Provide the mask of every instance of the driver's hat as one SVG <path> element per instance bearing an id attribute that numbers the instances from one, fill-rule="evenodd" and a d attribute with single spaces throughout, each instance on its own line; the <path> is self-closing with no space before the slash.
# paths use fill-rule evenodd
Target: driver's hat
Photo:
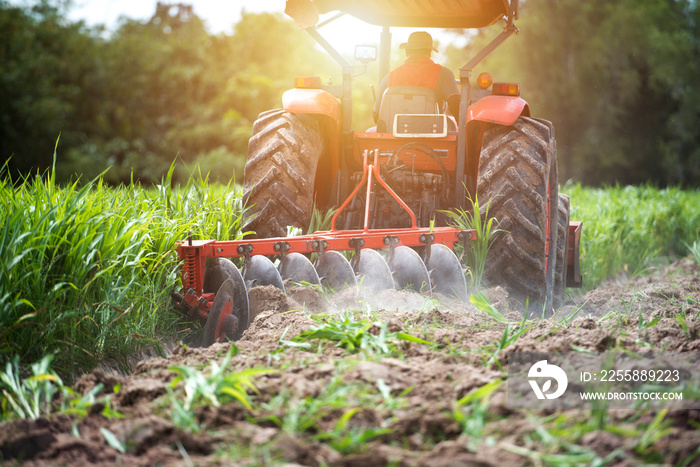
<path id="1" fill-rule="evenodd" d="M 407 42 L 400 44 L 399 49 L 416 50 L 431 50 L 436 52 L 438 51 L 433 45 L 433 41 L 432 37 L 428 32 L 422 31 L 418 31 L 410 34 Z"/>

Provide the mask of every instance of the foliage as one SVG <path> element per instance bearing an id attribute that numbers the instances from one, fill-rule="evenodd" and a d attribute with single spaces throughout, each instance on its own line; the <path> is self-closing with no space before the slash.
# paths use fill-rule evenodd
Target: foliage
<path id="1" fill-rule="evenodd" d="M 501 379 L 495 379 L 464 396 L 453 404 L 452 417 L 461 427 L 462 433 L 470 437 L 469 447 L 475 450 L 477 449 L 484 435 L 484 428 L 488 422 L 488 415 L 489 399 L 492 393 L 498 390 L 502 383 Z"/>
<path id="2" fill-rule="evenodd" d="M 250 369 L 235 373 L 226 373 L 233 357 L 237 352 L 237 348 L 232 345 L 220 365 L 215 360 L 210 363 L 211 371 L 206 375 L 195 369 L 187 366 L 176 366 L 168 368 L 179 375 L 171 382 L 171 388 L 175 387 L 182 381 L 184 382 L 185 398 L 184 409 L 189 410 L 199 403 L 209 403 L 214 407 L 220 407 L 221 403 L 220 398 L 224 401 L 228 398 L 236 401 L 248 409 L 252 408 L 247 393 L 247 389 L 256 390 L 253 381 L 255 376 L 272 372 L 268 369 Z"/>
<path id="3" fill-rule="evenodd" d="M 177 155 L 193 172 L 197 164 L 214 179 L 227 183 L 236 174 L 240 180 L 253 122 L 262 111 L 280 107 L 282 93 L 291 86 L 294 76 L 335 70 L 323 52 L 313 47 L 311 38 L 291 21 L 284 20 L 281 14 L 245 14 L 230 34 L 211 35 L 198 17 L 179 7 L 160 6 L 149 21 L 123 20 L 115 33 L 108 37 L 100 28 L 90 29 L 83 24 L 68 21 L 60 0 L 40 0 L 31 7 L 19 7 L 0 1 L 0 39 L 3 68 L 0 73 L 0 153 L 3 161 L 11 157 L 9 168 L 14 175 L 45 169 L 51 165 L 50 149 L 58 134 L 62 135 L 62 149 L 57 165 L 58 178 L 65 181 L 75 175 L 93 178 L 111 166 L 104 178 L 109 183 L 129 182 L 133 176 L 142 181 L 157 182 L 167 171 L 171 160 Z M 187 181 L 187 173 L 178 172 L 175 179 Z"/>
<path id="4" fill-rule="evenodd" d="M 700 192 L 673 188 L 658 189 L 650 186 L 634 187 L 584 188 L 580 184 L 563 186 L 562 190 L 571 196 L 571 219 L 583 221 L 581 244 L 581 265 L 585 287 L 590 290 L 602 281 L 620 273 L 632 275 L 646 268 L 649 261 L 649 252 L 657 252 L 661 255 L 684 256 L 688 254 L 688 245 L 700 237 Z"/>
<path id="5" fill-rule="evenodd" d="M 508 323 L 508 321 L 502 313 L 492 305 L 488 299 L 483 292 L 479 292 L 475 294 L 470 294 L 470 298 L 469 301 L 479 309 L 492 319 L 500 323 Z"/>
<path id="6" fill-rule="evenodd" d="M 173 407 L 173 419 L 176 425 L 189 431 L 196 432 L 200 430 L 193 409 L 200 406 L 207 405 L 218 407 L 231 401 L 236 401 L 250 411 L 252 408 L 247 390 L 257 391 L 254 382 L 256 376 L 273 372 L 274 370 L 263 368 L 252 368 L 233 373 L 228 371 L 233 356 L 239 351 L 233 344 L 220 364 L 215 361 L 211 361 L 209 374 L 205 374 L 194 368 L 183 365 L 173 366 L 168 369 L 178 375 L 172 382 L 168 388 L 171 402 Z M 185 398 L 183 404 L 179 403 L 179 397 L 172 391 L 181 381 L 184 385 Z"/>
<path id="7" fill-rule="evenodd" d="M 262 405 L 262 408 L 272 414 L 258 419 L 258 421 L 270 420 L 290 435 L 302 435 L 314 432 L 313 439 L 327 442 L 334 449 L 344 454 L 357 452 L 366 447 L 366 443 L 378 436 L 391 433 L 393 430 L 381 427 L 369 427 L 360 421 L 359 426 L 353 426 L 351 419 L 357 414 L 362 412 L 362 407 L 374 407 L 378 402 L 379 396 L 363 384 L 348 384 L 343 377 L 347 366 L 345 362 L 340 364 L 326 386 L 316 396 L 296 397 L 289 391 L 283 391 L 271 398 L 269 402 Z M 329 432 L 319 428 L 319 423 L 333 415 L 342 413 Z M 381 394 L 386 403 L 387 394 Z M 396 398 L 402 398 L 403 394 Z"/>
<path id="8" fill-rule="evenodd" d="M 494 218 L 489 216 L 490 200 L 487 204 L 483 214 L 481 213 L 478 198 L 474 197 L 473 201 L 470 197 L 471 210 L 466 210 L 458 209 L 454 211 L 441 211 L 450 218 L 455 226 L 462 229 L 475 230 L 476 236 L 476 240 L 470 241 L 466 261 L 470 268 L 471 280 L 471 285 L 476 288 L 480 287 L 485 268 L 487 254 L 495 239 L 494 236 L 503 230 L 497 228 L 498 221 Z"/>
<path id="9" fill-rule="evenodd" d="M 325 213 L 314 205 L 312 214 L 308 229 L 306 233 L 311 234 L 318 231 L 328 231 L 331 229 L 332 219 L 337 211 L 336 207 L 328 209 Z"/>
<path id="10" fill-rule="evenodd" d="M 262 405 L 263 408 L 273 414 L 282 412 L 283 416 L 272 415 L 264 417 L 264 420 L 270 420 L 291 436 L 308 431 L 313 431 L 316 427 L 318 422 L 333 411 L 346 409 L 352 407 L 352 399 L 358 392 L 359 388 L 355 385 L 345 384 L 339 370 L 316 397 L 297 398 L 289 391 L 283 391 L 271 398 L 269 402 Z"/>
<path id="11" fill-rule="evenodd" d="M 500 368 L 503 369 L 502 365 L 498 359 L 501 352 L 509 346 L 517 341 L 518 338 L 536 326 L 536 322 L 531 323 L 530 325 L 526 327 L 527 322 L 525 316 L 516 328 L 515 324 L 507 323 L 499 340 L 494 341 L 494 343 L 485 347 L 484 350 L 484 356 L 483 358 L 488 368 L 495 364 Z"/>
<path id="12" fill-rule="evenodd" d="M 348 426 L 351 419 L 357 413 L 362 411 L 362 408 L 355 407 L 346 411 L 338 420 L 330 432 L 321 433 L 315 436 L 315 439 L 328 442 L 333 449 L 343 454 L 348 454 L 357 452 L 364 448 L 369 441 L 379 436 L 393 433 L 392 429 L 372 427 L 352 427 Z"/>
<path id="13" fill-rule="evenodd" d="M 64 384 L 62 380 L 50 367 L 51 362 L 54 358 L 52 354 L 48 354 L 30 366 L 31 376 L 22 378 L 19 357 L 15 356 L 11 362 L 7 360 L 4 372 L 0 372 L 0 410 L 1 420 L 6 420 L 14 418 L 25 419 L 36 419 L 56 413 L 86 416 L 91 408 L 98 400 L 96 396 L 103 390 L 103 384 L 98 384 L 82 396 Z M 102 412 L 103 416 L 121 418 L 122 414 L 110 409 L 109 395 L 99 399 L 104 405 Z"/>
<path id="14" fill-rule="evenodd" d="M 97 36 L 98 31 L 89 31 L 82 23 L 64 23 L 65 8 L 58 2 L 33 2 L 33 6 L 24 8 L 0 0 L 0 59 L 2 66 L 0 73 L 0 157 L 3 162 L 13 155 L 11 167 L 15 172 L 29 173 L 33 169 L 40 167 L 47 168 L 51 163 L 51 150 L 58 135 L 64 132 L 64 142 L 76 146 L 96 122 L 90 118 L 91 108 L 101 105 L 99 97 L 93 93 L 99 90 L 100 84 L 95 82 L 95 77 L 102 72 L 94 58 L 99 56 L 101 41 Z"/>
<path id="15" fill-rule="evenodd" d="M 198 238 L 236 239 L 239 235 L 242 210 L 239 192 L 231 187 L 215 186 L 193 176 L 184 187 L 171 188 L 173 167 L 161 184 L 153 189 L 145 189 L 135 182 L 116 188 L 107 188 L 101 178 L 80 185 L 76 182 L 60 188 L 55 181 L 55 172 L 23 178 L 16 186 L 10 178 L 0 180 L 0 344 L 0 364 L 12 355 L 19 354 L 22 359 L 37 359 L 50 352 L 56 352 L 56 369 L 62 374 L 91 368 L 98 362 L 111 357 L 126 367 L 126 356 L 144 346 L 161 347 L 156 334 L 172 335 L 176 330 L 177 316 L 169 310 L 170 293 L 179 281 L 174 245 L 191 234 Z"/>
<path id="16" fill-rule="evenodd" d="M 688 250 L 696 262 L 700 265 L 700 242 L 696 240 L 697 241 L 693 241 L 692 245 L 686 243 Z"/>
<path id="17" fill-rule="evenodd" d="M 432 343 L 403 332 L 388 332 L 388 324 L 369 320 L 360 320 L 356 321 L 349 312 L 338 318 L 331 320 L 327 323 L 320 326 L 314 326 L 310 329 L 301 333 L 290 341 L 281 341 L 283 345 L 311 349 L 310 341 L 317 340 L 326 340 L 337 343 L 337 347 L 343 348 L 351 352 L 362 352 L 366 355 L 371 356 L 391 355 L 398 352 L 397 341 L 404 341 L 427 345 Z"/>
<path id="18" fill-rule="evenodd" d="M 12 417 L 36 419 L 43 415 L 50 415 L 54 397 L 62 384 L 61 379 L 54 373 L 47 371 L 52 358 L 49 354 L 39 361 L 31 365 L 32 375 L 28 378 L 22 379 L 20 375 L 19 360 L 17 355 L 12 362 L 6 362 L 5 371 L 0 374 L 0 381 L 2 389 L 2 407 L 3 419 Z"/>
<path id="19" fill-rule="evenodd" d="M 475 69 L 473 76 L 488 70 L 496 81 L 520 82 L 523 98 L 529 102 L 534 115 L 551 120 L 557 129 L 560 179 L 574 179 L 590 185 L 621 183 L 687 184 L 697 186 L 700 180 L 700 90 L 696 78 L 700 73 L 700 5 L 695 1 L 635 0 L 606 1 L 552 0 L 529 0 L 522 2 L 517 24 L 521 31 Z M 497 27 L 482 30 L 463 50 L 452 47 L 448 54 L 452 69 L 460 67 L 499 32 Z"/>
<path id="20" fill-rule="evenodd" d="M 589 447 L 570 442 L 563 437 L 555 436 L 537 422 L 533 420 L 530 422 L 535 425 L 534 437 L 540 441 L 541 445 L 540 449 L 536 451 L 523 447 L 510 444 L 505 445 L 504 449 L 513 453 L 526 457 L 534 464 L 539 465 L 566 466 L 579 465 L 602 466 L 607 464 L 617 457 L 622 455 L 622 448 L 615 449 L 604 458 L 601 458 L 594 450 Z"/>
<path id="21" fill-rule="evenodd" d="M 139 180 L 155 182 L 166 172 L 170 161 L 178 155 L 193 172 L 197 164 L 214 179 L 228 183 L 234 173 L 240 179 L 252 123 L 261 111 L 280 107 L 282 93 L 289 88 L 295 75 L 319 75 L 339 83 L 339 68 L 301 29 L 281 14 L 245 14 L 228 34 L 210 34 L 197 16 L 164 3 L 147 22 L 124 19 L 113 34 L 65 18 L 71 3 L 64 0 L 33 0 L 22 5 L 0 0 L 0 55 L 3 65 L 0 75 L 0 155 L 15 176 L 50 167 L 50 147 L 60 133 L 64 143 L 57 167 L 59 179 L 68 180 L 75 174 L 93 178 L 111 166 L 104 179 L 110 183 L 129 182 L 132 172 Z M 521 3 L 518 34 L 476 68 L 474 75 L 489 70 L 498 81 L 518 81 L 535 115 L 552 121 L 557 129 L 561 177 L 595 185 L 614 182 L 695 185 L 700 184 L 700 88 L 695 79 L 700 73 L 700 7 L 695 1 L 636 0 L 608 1 L 528 0 Z M 378 63 L 371 63 L 366 71 L 356 70 L 354 124 L 359 131 L 368 127 L 373 101 L 369 84 L 376 83 Z M 499 32 L 498 26 L 468 33 L 466 48 L 459 40 L 438 58 L 455 71 Z M 174 179 L 186 180 L 187 172 L 177 172 Z M 395 65 L 401 61 L 399 50 L 393 50 Z M 542 83 L 544 69 L 548 85 Z"/>

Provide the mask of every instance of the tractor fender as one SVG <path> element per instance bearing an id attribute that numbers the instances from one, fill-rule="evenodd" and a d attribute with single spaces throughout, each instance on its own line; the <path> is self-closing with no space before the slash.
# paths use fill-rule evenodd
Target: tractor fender
<path id="1" fill-rule="evenodd" d="M 530 111 L 528 103 L 520 97 L 508 96 L 487 96 L 472 104 L 467 110 L 467 122 L 477 121 L 487 123 L 493 123 L 508 126 L 513 125 L 520 116 L 530 117 Z"/>
<path id="2" fill-rule="evenodd" d="M 295 88 L 287 91 L 283 94 L 282 100 L 284 110 L 291 113 L 324 115 L 329 117 L 339 125 L 340 121 L 341 107 L 339 101 L 331 94 L 325 90 L 317 89 L 301 89 Z"/>
<path id="3" fill-rule="evenodd" d="M 282 97 L 282 102 L 284 111 L 295 114 L 311 115 L 316 117 L 320 125 L 321 134 L 325 142 L 324 150 L 316 173 L 314 193 L 321 199 L 330 199 L 335 175 L 339 172 L 341 165 L 341 142 L 340 138 L 341 128 L 341 105 L 337 98 L 326 90 L 318 89 L 293 88 L 285 92 Z"/>

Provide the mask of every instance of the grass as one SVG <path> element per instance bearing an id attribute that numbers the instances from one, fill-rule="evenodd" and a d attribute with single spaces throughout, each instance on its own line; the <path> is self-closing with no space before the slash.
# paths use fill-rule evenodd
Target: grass
<path id="1" fill-rule="evenodd" d="M 487 254 L 495 239 L 494 236 L 502 230 L 497 228 L 497 221 L 493 218 L 489 218 L 490 201 L 488 202 L 483 217 L 480 211 L 480 206 L 477 198 L 471 199 L 470 197 L 469 202 L 471 206 L 468 210 L 457 209 L 453 211 L 443 211 L 452 221 L 454 226 L 466 230 L 475 230 L 477 238 L 469 243 L 466 259 L 470 274 L 470 285 L 476 288 L 480 288 L 485 268 Z"/>
<path id="2" fill-rule="evenodd" d="M 217 408 L 224 404 L 234 401 L 248 409 L 252 409 L 248 391 L 258 392 L 253 382 L 257 376 L 274 372 L 274 370 L 267 368 L 251 368 L 242 370 L 238 372 L 230 372 L 229 369 L 232 358 L 238 351 L 236 346 L 232 345 L 220 364 L 215 361 L 210 361 L 210 371 L 206 374 L 194 368 L 184 365 L 173 366 L 168 369 L 178 375 L 172 382 L 168 390 L 172 407 L 172 418 L 176 426 L 192 432 L 200 432 L 200 427 L 196 419 L 195 408 L 204 405 L 209 405 Z M 185 395 L 184 403 L 180 403 L 181 397 L 172 390 L 182 383 Z"/>
<path id="3" fill-rule="evenodd" d="M 303 332 L 289 341 L 283 340 L 279 342 L 283 345 L 310 350 L 314 349 L 312 342 L 319 341 L 318 347 L 322 346 L 325 341 L 335 342 L 336 346 L 347 350 L 352 353 L 361 352 L 367 356 L 385 356 L 401 354 L 397 346 L 399 341 L 411 342 L 416 344 L 431 345 L 429 342 L 404 332 L 389 332 L 387 323 L 367 319 L 355 320 L 351 313 L 345 313 L 339 317 Z"/>
<path id="4" fill-rule="evenodd" d="M 54 356 L 49 354 L 30 366 L 31 374 L 22 377 L 18 356 L 14 358 L 12 362 L 7 361 L 4 372 L 0 372 L 0 420 L 4 421 L 14 419 L 36 419 L 54 414 L 75 415 L 81 417 L 86 416 L 94 404 L 100 402 L 103 406 L 101 411 L 102 415 L 108 418 L 121 418 L 122 414 L 111 409 L 109 395 L 98 398 L 97 394 L 101 393 L 104 387 L 101 383 L 96 385 L 89 391 L 82 395 L 65 385 L 60 377 L 50 368 Z M 116 393 L 120 388 L 111 388 Z"/>
<path id="5" fill-rule="evenodd" d="M 462 433 L 470 437 L 469 446 L 471 449 L 476 450 L 481 442 L 484 435 L 484 428 L 488 422 L 488 415 L 489 399 L 490 395 L 500 387 L 502 383 L 501 379 L 496 379 L 471 392 L 460 399 L 453 404 L 452 416 L 462 429 Z"/>
<path id="6" fill-rule="evenodd" d="M 700 241 L 695 240 L 692 245 L 685 243 L 687 244 L 685 244 L 696 263 L 700 265 Z"/>
<path id="7" fill-rule="evenodd" d="M 599 188 L 586 188 L 579 185 L 566 185 L 560 190 L 571 198 L 571 220 L 583 221 L 583 231 L 581 241 L 581 265 L 585 289 L 592 289 L 604 280 L 623 273 L 631 277 L 647 269 L 656 256 L 684 257 L 698 245 L 697 240 L 700 236 L 700 193 L 696 190 L 683 190 L 679 188 L 667 188 L 661 189 L 650 186 L 635 186 Z"/>
<path id="8" fill-rule="evenodd" d="M 147 189 L 134 182 L 126 186 L 106 187 L 100 178 L 58 186 L 52 171 L 14 181 L 7 176 L 0 178 L 0 337 L 0 364 L 4 364 L 14 355 L 19 355 L 22 361 L 34 361 L 55 351 L 54 366 L 61 375 L 68 375 L 93 368 L 100 361 L 111 359 L 127 369 L 127 356 L 144 347 L 161 347 L 159 336 L 173 336 L 182 325 L 169 307 L 169 295 L 179 282 L 175 244 L 191 234 L 196 238 L 232 239 L 239 236 L 242 210 L 239 189 L 229 186 L 216 186 L 193 176 L 185 187 L 171 188 L 173 168 L 160 185 Z"/>

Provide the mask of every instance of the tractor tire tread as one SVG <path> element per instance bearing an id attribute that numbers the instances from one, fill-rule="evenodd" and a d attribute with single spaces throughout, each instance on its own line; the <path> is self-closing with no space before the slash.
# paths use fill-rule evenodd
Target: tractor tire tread
<path id="1" fill-rule="evenodd" d="M 307 230 L 311 217 L 313 208 L 314 184 L 319 160 L 323 150 L 323 143 L 318 122 L 311 116 L 287 113 L 279 109 L 271 111 L 263 112 L 253 126 L 253 136 L 249 139 L 248 158 L 245 167 L 244 189 L 243 200 L 248 209 L 244 212 L 243 231 L 255 231 L 258 238 L 267 238 L 287 235 L 286 226 L 291 225 Z"/>
<path id="2" fill-rule="evenodd" d="M 496 219 L 499 231 L 487 256 L 485 277 L 490 284 L 505 286 L 511 296 L 522 303 L 529 303 L 530 309 L 539 312 L 539 308 L 550 310 L 552 305 L 554 262 L 550 260 L 550 271 L 545 266 L 545 249 L 548 238 L 552 258 L 556 247 L 556 234 L 557 220 L 550 221 L 550 232 L 546 228 L 548 188 L 549 181 L 550 211 L 557 213 L 558 198 L 556 156 L 556 146 L 553 140 L 553 126 L 546 121 L 521 116 L 511 127 L 494 125 L 484 133 L 477 187 L 477 196 L 482 214 Z"/>

